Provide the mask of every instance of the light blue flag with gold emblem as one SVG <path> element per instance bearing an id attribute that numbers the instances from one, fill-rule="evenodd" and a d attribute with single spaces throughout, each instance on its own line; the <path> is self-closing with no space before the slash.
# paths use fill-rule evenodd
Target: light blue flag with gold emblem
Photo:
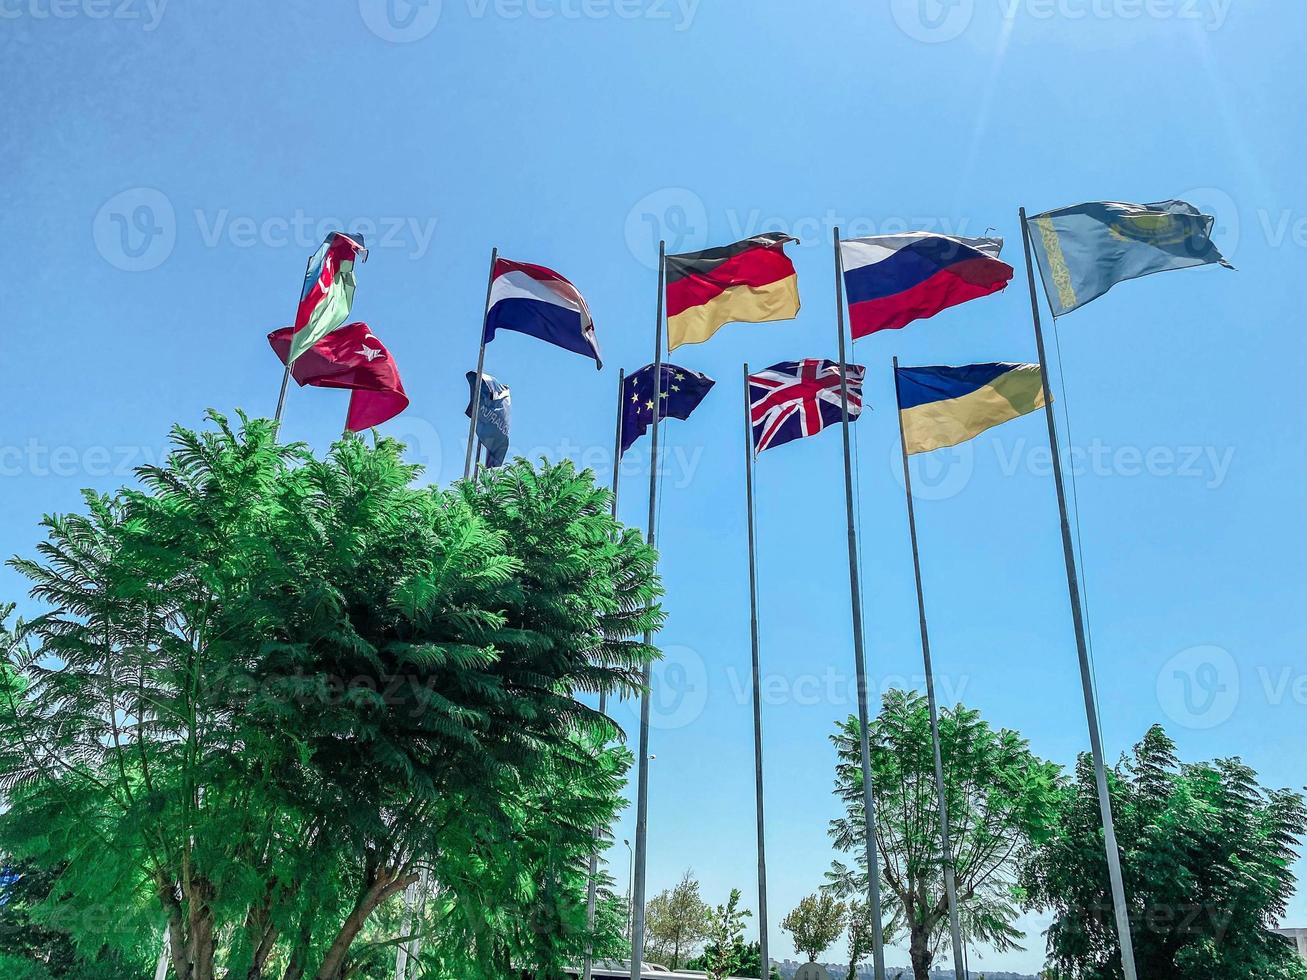
<path id="1" fill-rule="evenodd" d="M 1214 219 L 1185 202 L 1173 200 L 1143 205 L 1104 202 L 1088 203 L 1036 215 L 1028 219 L 1029 231 L 1054 317 L 1068 313 L 1103 295 L 1118 283 L 1159 272 L 1217 263 L 1233 269 L 1210 239 Z"/>

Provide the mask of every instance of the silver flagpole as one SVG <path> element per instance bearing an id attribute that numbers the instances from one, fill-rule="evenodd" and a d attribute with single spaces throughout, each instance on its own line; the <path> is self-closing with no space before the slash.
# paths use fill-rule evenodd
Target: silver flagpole
<path id="1" fill-rule="evenodd" d="M 744 443 L 745 447 L 750 606 L 750 631 L 752 655 L 753 706 L 755 763 L 756 830 L 758 859 L 758 887 L 760 960 L 763 980 L 769 976 L 768 912 L 765 838 L 761 686 L 757 592 L 754 490 L 753 486 L 754 446 L 749 387 L 749 368 L 746 362 L 743 367 L 744 387 Z"/>
<path id="2" fill-rule="evenodd" d="M 1078 578 L 1067 508 L 1065 491 L 1035 279 L 1029 228 L 1024 207 L 1019 210 L 1029 287 L 1035 336 L 1041 372 L 1045 410 L 1053 467 L 1070 601 L 1101 814 L 1103 823 L 1107 861 L 1118 935 L 1121 949 L 1124 980 L 1137 980 L 1129 915 L 1102 749 L 1101 734 L 1087 645 Z"/>
<path id="3" fill-rule="evenodd" d="M 652 679 L 652 663 L 646 663 L 643 669 L 639 737 L 638 784 L 634 884 L 632 900 L 631 980 L 641 980 L 645 929 L 645 913 L 644 904 L 646 888 L 650 706 L 650 690 Z M 662 345 L 666 259 L 665 242 L 660 242 L 654 369 L 654 401 L 650 461 L 650 479 L 647 542 L 651 548 L 655 545 L 656 531 L 658 460 L 658 440 L 662 410 Z M 651 645 L 653 640 L 652 630 L 643 635 L 646 646 Z"/>
<path id="4" fill-rule="evenodd" d="M 291 355 L 294 345 L 294 325 L 298 320 L 299 310 L 298 303 L 295 316 L 292 320 L 291 346 L 287 353 L 287 360 L 280 389 L 277 405 L 274 417 L 274 421 L 278 426 L 282 418 L 288 387 L 292 372 L 292 364 Z M 311 255 L 307 262 L 304 279 L 307 280 L 309 271 L 312 265 L 313 259 Z M 303 285 L 300 293 L 303 295 Z"/>
<path id="5" fill-rule="evenodd" d="M 838 226 L 834 231 L 835 275 L 839 357 L 846 509 L 853 635 L 857 687 L 864 808 L 866 856 L 868 869 L 868 898 L 873 920 L 872 936 L 874 975 L 875 980 L 886 980 L 874 799 L 869 744 L 869 718 L 864 650 L 863 629 L 854 509 L 845 337 L 842 258 L 840 252 L 840 236 Z"/>
<path id="6" fill-rule="evenodd" d="M 618 500 L 622 451 L 623 424 L 625 407 L 624 398 L 624 390 L 625 374 L 624 369 L 619 368 L 618 383 L 618 408 L 615 426 L 614 457 L 611 488 L 612 486 L 611 516 L 615 521 L 618 515 Z M 603 707 L 601 702 L 601 712 Z"/>
<path id="7" fill-rule="evenodd" d="M 473 391 L 472 406 L 465 460 L 464 479 L 468 479 L 472 474 L 474 440 L 480 400 L 486 348 L 486 339 L 485 334 L 488 318 L 490 296 L 494 280 L 494 271 L 498 255 L 497 248 L 492 249 L 481 331 L 476 377 Z"/>
<path id="8" fill-rule="evenodd" d="M 938 806 L 944 877 L 949 914 L 955 977 L 959 980 L 965 980 L 967 975 L 963 960 L 963 949 L 953 853 L 939 730 L 939 716 L 924 599 L 909 462 L 898 391 L 898 358 L 893 357 L 893 367 L 902 461 L 917 599 L 933 748 L 935 778 L 939 802 Z"/>
<path id="9" fill-rule="evenodd" d="M 624 369 L 619 369 L 617 389 L 618 393 L 612 486 L 611 515 L 615 521 L 617 515 L 621 451 L 622 426 L 624 407 Z M 597 907 L 597 883 L 599 852 L 599 842 L 603 829 L 597 826 L 594 831 L 596 845 L 590 857 L 588 872 L 589 877 L 587 893 L 587 927 L 592 934 L 595 927 Z M 593 956 L 593 948 L 591 944 L 587 949 L 583 967 L 583 980 L 591 980 Z M 600 691 L 598 711 L 602 714 L 606 714 L 607 702 L 607 691 Z"/>

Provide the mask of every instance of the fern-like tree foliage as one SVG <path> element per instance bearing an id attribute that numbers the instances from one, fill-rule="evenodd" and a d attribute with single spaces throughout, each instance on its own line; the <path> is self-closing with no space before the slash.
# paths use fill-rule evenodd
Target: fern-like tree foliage
<path id="1" fill-rule="evenodd" d="M 1182 763 L 1170 738 L 1155 725 L 1129 756 L 1108 772 L 1139 976 L 1195 980 L 1242 977 L 1264 980 L 1307 980 L 1307 970 L 1291 945 L 1271 931 L 1285 913 L 1296 884 L 1291 869 L 1307 826 L 1307 810 L 1299 791 L 1264 789 L 1251 769 L 1235 758 L 1203 763 Z M 1104 849 L 1094 772 L 1088 757 L 1082 757 L 1062 799 L 1056 833 L 1025 868 L 1023 878 L 1029 906 L 1054 913 L 1047 937 L 1050 976 L 1063 980 L 1112 980 L 1123 976 Z"/>
<path id="2" fill-rule="evenodd" d="M 12 560 L 46 611 L 4 634 L 9 672 L 0 695 L 0 784 L 10 805 L 0 820 L 0 846 L 59 876 L 45 909 L 87 953 L 158 943 L 162 927 L 177 980 L 383 976 L 401 936 L 400 894 L 426 872 L 429 899 L 410 925 L 436 975 L 503 977 L 513 968 L 551 976 L 593 942 L 601 949 L 618 937 L 587 934 L 584 879 L 595 826 L 607 826 L 618 810 L 630 757 L 614 724 L 580 701 L 580 693 L 633 696 L 653 650 L 641 637 L 661 624 L 654 552 L 608 517 L 608 495 L 570 465 L 517 463 L 445 490 L 420 486 L 398 443 L 347 438 L 317 459 L 303 445 L 280 445 L 269 421 L 212 417 L 206 432 L 176 428 L 167 463 L 138 470 L 138 485 L 111 496 L 86 495 L 83 513 L 46 518 L 36 556 Z"/>
<path id="3" fill-rule="evenodd" d="M 1010 730 L 995 730 L 974 711 L 960 706 L 940 712 L 940 738 L 963 940 L 1006 951 L 1018 948 L 1023 935 L 1013 924 L 1021 912 L 1017 880 L 1033 845 L 1050 836 L 1060 794 L 1059 768 L 1033 755 L 1026 740 Z M 948 903 L 944 880 L 936 779 L 928 707 L 925 697 L 913 691 L 891 690 L 884 694 L 881 713 L 871 722 L 869 736 L 876 817 L 875 830 L 887 940 L 906 933 L 914 977 L 926 980 L 932 965 L 949 943 Z M 845 803 L 846 815 L 831 822 L 830 834 L 837 849 L 857 856 L 855 866 L 834 862 L 825 887 L 844 898 L 866 895 L 865 833 L 859 723 L 853 716 L 840 724 L 831 739 L 837 749 L 836 794 Z"/>

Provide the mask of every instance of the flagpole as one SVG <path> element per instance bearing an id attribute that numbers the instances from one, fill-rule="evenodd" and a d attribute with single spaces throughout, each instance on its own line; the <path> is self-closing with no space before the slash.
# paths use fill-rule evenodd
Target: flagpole
<path id="1" fill-rule="evenodd" d="M 298 322 L 299 308 L 297 304 L 295 317 L 292 321 L 292 333 L 290 339 L 290 346 L 287 351 L 287 360 L 282 380 L 276 409 L 274 417 L 274 422 L 278 427 L 282 418 L 289 383 L 292 373 L 292 361 L 291 356 L 294 346 L 294 325 Z M 304 279 L 307 280 L 309 272 L 313 262 L 313 255 L 307 261 Z M 303 297 L 303 285 L 300 296 Z"/>
<path id="2" fill-rule="evenodd" d="M 498 256 L 497 248 L 492 248 L 481 332 L 476 377 L 473 392 L 472 406 L 465 459 L 464 480 L 468 479 L 472 473 L 473 459 L 473 447 L 480 400 L 486 348 L 486 328 L 488 321 L 490 296 L 494 280 L 494 271 Z"/>
<path id="3" fill-rule="evenodd" d="M 934 770 L 937 791 L 944 878 L 948 905 L 955 977 L 959 980 L 966 980 L 967 975 L 963 960 L 963 949 L 953 853 L 939 730 L 939 716 L 926 615 L 915 518 L 915 511 L 905 434 L 903 429 L 898 387 L 898 360 L 895 355 L 893 362 L 895 393 L 899 427 L 902 464 L 918 606 L 921 639 L 933 746 Z"/>
<path id="4" fill-rule="evenodd" d="M 754 446 L 749 389 L 749 368 L 747 362 L 743 365 L 744 387 L 744 418 L 747 526 L 750 604 L 750 634 L 751 638 L 755 766 L 756 830 L 758 858 L 758 889 L 760 958 L 763 980 L 767 980 L 769 973 L 768 914 L 765 839 L 760 653 L 757 591 L 755 510 L 753 481 L 754 469 Z"/>
<path id="5" fill-rule="evenodd" d="M 613 519 L 617 518 L 623 412 L 624 408 L 624 369 L 619 368 L 617 388 L 617 404 L 615 441 L 610 513 Z M 597 881 L 600 839 L 603 829 L 597 825 L 594 831 L 595 847 L 590 856 L 588 872 L 587 907 L 587 928 L 593 935 L 597 910 Z M 583 967 L 582 980 L 591 980 L 592 973 L 593 947 L 588 945 Z M 606 715 L 607 701 L 607 690 L 600 690 L 598 711 Z"/>
<path id="6" fill-rule="evenodd" d="M 646 887 L 650 706 L 650 691 L 652 680 L 652 662 L 646 662 L 643 668 L 639 736 L 638 783 L 635 860 L 632 903 L 632 921 L 631 980 L 641 980 L 645 929 L 645 914 L 644 903 Z M 660 242 L 654 366 L 654 404 L 650 459 L 650 477 L 647 543 L 652 549 L 656 540 L 658 457 L 658 440 L 662 410 L 662 382 L 661 378 L 666 255 L 664 242 Z M 653 631 L 645 631 L 644 638 L 645 647 L 652 646 Z"/>
<path id="7" fill-rule="evenodd" d="M 1021 222 L 1035 337 L 1041 371 L 1044 403 L 1052 460 L 1070 602 L 1104 834 L 1107 861 L 1117 929 L 1121 949 L 1124 980 L 1137 980 L 1130 921 L 1103 755 L 1101 734 L 1088 649 L 1064 484 L 1040 314 L 1026 211 L 1023 206 L 1019 212 Z"/>
<path id="8" fill-rule="evenodd" d="M 615 428 L 614 457 L 612 479 L 611 517 L 615 520 L 618 514 L 618 499 L 622 450 L 623 423 L 625 406 L 624 399 L 624 390 L 625 374 L 624 369 L 619 368 L 618 381 L 618 402 Z"/>
<path id="9" fill-rule="evenodd" d="M 843 275 L 839 228 L 834 228 L 835 277 L 841 393 L 844 475 L 853 637 L 857 688 L 865 828 L 866 857 L 868 870 L 868 898 L 873 920 L 872 936 L 874 980 L 886 980 L 883 931 L 875 822 L 875 809 L 869 745 L 869 718 L 864 650 L 863 629 L 854 509 L 844 316 Z"/>

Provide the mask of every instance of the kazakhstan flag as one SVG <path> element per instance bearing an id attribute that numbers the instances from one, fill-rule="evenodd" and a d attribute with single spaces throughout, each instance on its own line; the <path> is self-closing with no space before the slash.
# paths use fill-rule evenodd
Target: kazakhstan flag
<path id="1" fill-rule="evenodd" d="M 1105 202 L 1085 204 L 1035 215 L 1027 222 L 1047 295 L 1055 316 L 1068 313 L 1103 295 L 1117 283 L 1160 272 L 1216 263 L 1233 269 L 1210 240 L 1214 219 L 1182 201 L 1173 200 L 1144 205 Z"/>

